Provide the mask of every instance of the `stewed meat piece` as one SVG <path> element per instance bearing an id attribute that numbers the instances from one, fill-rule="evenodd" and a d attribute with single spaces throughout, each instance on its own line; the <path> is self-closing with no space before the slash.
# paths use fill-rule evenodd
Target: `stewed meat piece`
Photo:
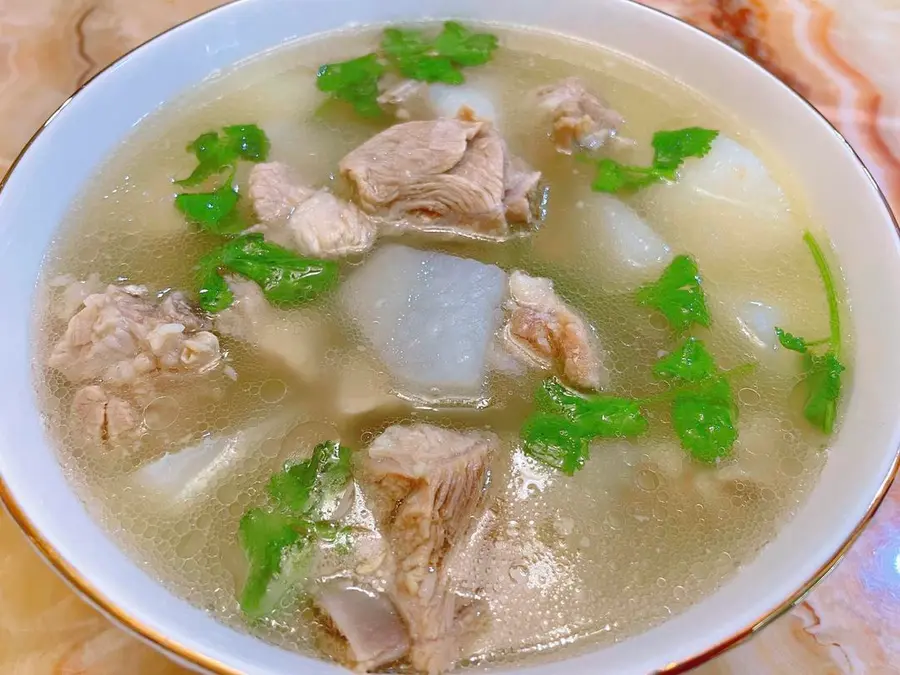
<path id="1" fill-rule="evenodd" d="M 390 547 L 394 569 L 389 595 L 407 625 L 411 639 L 410 660 L 414 668 L 433 675 L 448 670 L 457 660 L 479 613 L 479 604 L 464 600 L 455 593 L 447 567 L 451 557 L 467 545 L 470 527 L 481 503 L 491 456 L 498 450 L 499 440 L 494 434 L 478 431 L 459 432 L 424 424 L 388 427 L 369 447 L 363 464 L 365 484 L 372 499 L 375 518 Z"/>
<path id="2" fill-rule="evenodd" d="M 504 329 L 504 338 L 510 352 L 542 367 L 555 369 L 571 385 L 586 389 L 601 389 L 608 385 L 609 374 L 603 363 L 603 352 L 588 322 L 570 307 L 556 294 L 552 281 L 545 278 L 532 277 L 520 271 L 514 271 L 509 278 L 508 319 Z"/>
<path id="3" fill-rule="evenodd" d="M 595 150 L 603 145 L 616 134 L 618 128 L 625 120 L 599 97 L 588 90 L 581 78 L 571 77 L 542 88 L 537 92 L 538 104 L 552 122 L 551 137 L 559 150 L 568 154 L 578 150 Z"/>
<path id="4" fill-rule="evenodd" d="M 267 240 L 300 253 L 318 258 L 332 258 L 366 252 L 374 243 L 378 231 L 370 218 L 356 206 L 339 198 L 326 189 L 314 189 L 304 185 L 286 164 L 275 162 L 254 165 L 249 178 L 249 195 L 260 222 L 253 230 L 261 232 Z"/>
<path id="5" fill-rule="evenodd" d="M 340 164 L 341 173 L 354 184 L 361 207 L 367 212 L 402 227 L 501 238 L 511 235 L 513 226 L 530 226 L 535 218 L 532 204 L 539 200 L 538 182 L 541 175 L 525 167 L 523 162 L 509 155 L 506 144 L 492 125 L 464 115 L 467 119 L 439 119 L 398 124 L 380 133 L 344 157 Z"/>

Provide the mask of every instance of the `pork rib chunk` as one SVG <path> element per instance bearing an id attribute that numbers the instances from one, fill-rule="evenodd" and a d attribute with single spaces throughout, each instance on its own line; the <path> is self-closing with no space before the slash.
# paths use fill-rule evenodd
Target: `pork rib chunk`
<path id="1" fill-rule="evenodd" d="M 559 151 L 568 154 L 578 150 L 595 150 L 602 146 L 615 135 L 618 128 L 624 121 L 620 114 L 609 107 L 602 99 L 590 92 L 580 78 L 570 77 L 559 82 L 542 88 L 537 92 L 538 104 L 552 122 L 551 136 Z"/>
<path id="2" fill-rule="evenodd" d="M 53 349 L 48 361 L 49 366 L 57 370 L 73 383 L 77 383 L 99 378 L 117 385 L 133 384 L 139 378 L 159 370 L 205 370 L 216 365 L 221 357 L 217 337 L 207 330 L 209 323 L 193 312 L 181 293 L 171 293 L 161 302 L 149 297 L 146 289 L 139 286 L 121 286 L 109 285 L 105 292 L 87 295 L 80 309 L 69 321 L 65 333 Z"/>
<path id="3" fill-rule="evenodd" d="M 72 302 L 65 332 L 53 348 L 47 364 L 61 373 L 72 383 L 83 385 L 75 394 L 71 408 L 72 423 L 79 429 L 84 443 L 96 446 L 135 437 L 140 427 L 140 415 L 136 412 L 152 398 L 155 377 L 165 374 L 173 376 L 205 373 L 215 368 L 222 360 L 218 337 L 208 330 L 209 322 L 194 311 L 183 295 L 177 292 L 167 294 L 161 301 L 150 296 L 145 287 L 109 285 L 104 292 L 86 294 L 77 306 Z M 71 286 L 78 294 L 85 286 L 85 282 L 74 282 Z M 63 297 L 76 297 L 67 288 Z"/>
<path id="4" fill-rule="evenodd" d="M 510 235 L 512 225 L 529 226 L 535 218 L 531 204 L 537 200 L 539 173 L 531 171 L 518 159 L 514 162 L 498 132 L 488 123 L 470 119 L 442 119 L 408 122 L 396 125 L 375 136 L 344 157 L 340 164 L 341 173 L 354 184 L 361 207 L 367 212 L 404 227 L 502 238 Z"/>
<path id="5" fill-rule="evenodd" d="M 389 543 L 395 568 L 390 596 L 407 625 L 411 639 L 410 660 L 414 668 L 432 675 L 446 671 L 456 662 L 478 615 L 478 606 L 464 602 L 454 593 L 447 569 L 452 556 L 467 545 L 469 530 L 482 499 L 490 458 L 498 448 L 499 440 L 495 435 L 478 431 L 458 432 L 424 424 L 388 427 L 369 447 L 363 464 L 373 502 L 376 521 Z"/>
<path id="6" fill-rule="evenodd" d="M 549 279 L 532 277 L 520 271 L 514 271 L 509 278 L 508 320 L 504 329 L 504 338 L 510 352 L 542 367 L 555 369 L 571 385 L 586 389 L 600 389 L 608 386 L 609 374 L 602 361 L 603 353 L 593 332 L 587 321 L 572 309 L 556 294 L 553 284 Z"/>
<path id="7" fill-rule="evenodd" d="M 302 184 L 290 167 L 282 163 L 273 162 L 254 165 L 249 178 L 249 195 L 260 222 L 253 230 L 263 233 L 267 240 L 306 255 L 322 258 L 332 258 L 361 253 L 370 249 L 374 243 L 377 232 L 372 220 L 356 206 L 338 198 L 328 190 L 311 188 Z"/>

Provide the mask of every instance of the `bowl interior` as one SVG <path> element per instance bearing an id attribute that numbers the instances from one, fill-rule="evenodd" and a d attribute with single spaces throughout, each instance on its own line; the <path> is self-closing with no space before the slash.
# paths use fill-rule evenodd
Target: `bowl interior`
<path id="1" fill-rule="evenodd" d="M 900 315 L 892 306 L 900 296 L 900 248 L 891 215 L 875 186 L 850 149 L 811 107 L 746 58 L 687 25 L 627 0 L 558 0 L 552 4 L 514 0 L 394 0 L 388 4 L 362 0 L 242 0 L 165 34 L 106 71 L 60 110 L 16 165 L 0 195 L 0 289 L 6 302 L 0 348 L 0 474 L 11 509 L 57 566 L 108 611 L 148 638 L 216 671 L 267 674 L 301 672 L 316 675 L 344 672 L 333 666 L 279 650 L 227 628 L 165 591 L 117 548 L 92 521 L 68 487 L 45 437 L 34 397 L 30 362 L 33 289 L 44 253 L 69 204 L 106 156 L 146 115 L 187 88 L 233 63 L 296 38 L 357 23 L 455 17 L 535 26 L 595 42 L 648 63 L 730 109 L 781 153 L 837 250 L 847 284 L 857 351 L 844 422 L 820 481 L 805 504 L 774 541 L 717 593 L 661 626 L 615 646 L 569 660 L 565 668 L 574 675 L 602 672 L 628 675 L 655 671 L 682 663 L 736 637 L 774 612 L 825 569 L 868 515 L 894 469 L 900 431 L 900 369 Z M 528 672 L 551 675 L 557 666 L 534 666 Z"/>

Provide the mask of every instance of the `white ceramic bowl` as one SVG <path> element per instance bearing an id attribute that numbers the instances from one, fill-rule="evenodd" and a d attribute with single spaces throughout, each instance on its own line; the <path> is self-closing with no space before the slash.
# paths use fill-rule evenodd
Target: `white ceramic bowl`
<path id="1" fill-rule="evenodd" d="M 0 194 L 0 295 L 4 302 L 0 334 L 0 472 L 3 498 L 9 509 L 54 566 L 86 596 L 138 634 L 189 664 L 218 673 L 325 675 L 342 671 L 334 666 L 280 650 L 225 627 L 160 587 L 123 554 L 88 516 L 69 487 L 44 436 L 32 386 L 30 321 L 35 283 L 45 249 L 74 196 L 105 158 L 147 114 L 218 70 L 290 40 L 349 24 L 452 17 L 531 25 L 596 42 L 644 61 L 731 109 L 782 153 L 837 250 L 848 287 L 857 351 L 852 380 L 846 392 L 845 419 L 819 483 L 797 515 L 764 550 L 717 593 L 659 627 L 617 645 L 566 661 L 567 673 L 631 675 L 683 670 L 729 647 L 789 607 L 837 561 L 873 513 L 895 472 L 900 433 L 900 251 L 894 222 L 876 186 L 847 144 L 807 103 L 744 56 L 686 24 L 626 0 L 390 0 L 243 0 L 184 24 L 136 50 L 97 77 L 52 117 L 16 164 Z M 547 665 L 526 670 L 535 675 L 559 673 L 559 666 Z"/>

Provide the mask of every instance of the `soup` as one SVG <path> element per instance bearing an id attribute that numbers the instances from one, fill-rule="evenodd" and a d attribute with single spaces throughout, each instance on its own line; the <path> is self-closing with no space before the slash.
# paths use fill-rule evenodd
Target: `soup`
<path id="1" fill-rule="evenodd" d="M 144 121 L 85 189 L 47 256 L 36 311 L 38 392 L 61 462 L 87 507 L 142 567 L 175 593 L 226 623 L 283 647 L 371 671 L 443 672 L 457 667 L 527 663 L 619 641 L 657 624 L 714 591 L 769 541 L 811 489 L 826 459 L 851 343 L 841 330 L 837 266 L 781 159 L 733 113 L 621 54 L 537 31 L 451 23 L 331 34 L 278 49 L 213 78 Z"/>

